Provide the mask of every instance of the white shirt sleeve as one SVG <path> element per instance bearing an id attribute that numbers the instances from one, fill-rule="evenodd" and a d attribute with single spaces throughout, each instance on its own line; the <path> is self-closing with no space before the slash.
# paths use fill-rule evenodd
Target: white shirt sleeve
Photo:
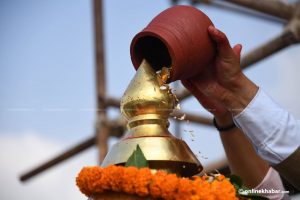
<path id="1" fill-rule="evenodd" d="M 300 143 L 300 124 L 288 111 L 284 109 L 280 106 L 272 99 L 261 89 L 259 89 L 256 95 L 249 104 L 242 112 L 237 115 L 233 117 L 235 123 L 248 137 L 252 142 L 258 154 L 272 165 L 276 165 L 285 159 L 295 151 L 299 147 Z"/>
<path id="2" fill-rule="evenodd" d="M 281 179 L 277 171 L 270 167 L 267 173 L 261 183 L 254 188 L 256 190 L 267 190 L 271 192 L 269 192 L 263 193 L 262 196 L 266 197 L 271 200 L 276 200 L 280 199 L 282 200 L 289 199 L 288 193 L 286 193 L 286 192 Z"/>

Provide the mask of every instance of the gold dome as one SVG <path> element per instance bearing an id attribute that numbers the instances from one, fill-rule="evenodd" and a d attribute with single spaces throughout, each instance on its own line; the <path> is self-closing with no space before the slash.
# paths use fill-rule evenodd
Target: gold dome
<path id="1" fill-rule="evenodd" d="M 169 91 L 168 86 L 163 84 L 158 77 L 147 61 L 143 60 L 134 77 L 130 83 L 122 98 L 121 103 L 121 112 L 126 119 L 130 121 L 136 116 L 152 114 L 156 114 L 163 118 L 167 119 L 169 115 L 173 110 L 175 105 L 175 99 L 173 94 Z"/>

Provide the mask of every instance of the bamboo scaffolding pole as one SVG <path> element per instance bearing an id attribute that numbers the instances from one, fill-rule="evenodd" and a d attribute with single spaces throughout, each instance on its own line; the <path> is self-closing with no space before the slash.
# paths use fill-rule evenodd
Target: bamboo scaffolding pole
<path id="1" fill-rule="evenodd" d="M 242 60 L 241 63 L 241 68 L 245 69 L 246 68 L 270 56 L 270 55 L 274 55 L 275 53 L 291 45 L 297 43 L 297 40 L 294 35 L 289 29 L 285 29 L 280 35 L 276 37 L 264 44 L 248 53 Z"/>
<path id="2" fill-rule="evenodd" d="M 61 163 L 66 160 L 86 150 L 95 145 L 96 145 L 97 137 L 98 136 L 94 135 L 76 145 L 75 145 L 54 158 L 52 158 L 40 165 L 25 173 L 20 176 L 20 180 L 23 182 L 27 181 L 37 175 L 56 165 Z M 119 119 L 111 120 L 107 123 L 108 128 L 110 131 L 110 136 L 119 137 L 121 137 L 125 131 L 126 130 L 125 123 L 123 120 L 118 118 Z"/>
<path id="3" fill-rule="evenodd" d="M 94 26 L 95 48 L 96 70 L 96 79 L 97 101 L 97 112 L 96 127 L 97 143 L 99 151 L 99 162 L 103 162 L 102 161 L 107 153 L 108 149 L 107 141 L 109 136 L 109 129 L 106 124 L 108 120 L 107 117 L 106 107 L 105 105 L 104 98 L 106 95 L 106 89 L 105 64 L 104 45 L 103 22 L 103 4 L 102 0 L 93 0 L 94 16 Z"/>
<path id="4" fill-rule="evenodd" d="M 232 12 L 234 12 L 238 14 L 246 15 L 260 19 L 267 20 L 273 22 L 283 23 L 287 21 L 287 19 L 278 17 L 273 15 L 269 15 L 265 13 L 261 12 L 260 12 L 257 10 L 246 7 L 240 6 L 242 5 L 235 4 L 231 2 L 219 0 L 191 0 L 191 4 L 193 5 L 198 4 L 204 4 L 215 7 L 222 10 L 226 10 Z"/>
<path id="5" fill-rule="evenodd" d="M 293 17 L 294 9 L 295 8 L 293 5 L 284 3 L 284 2 L 277 0 L 265 0 L 261 1 L 255 0 L 224 0 L 224 1 L 248 8 L 264 13 L 269 15 L 288 20 L 292 18 Z"/>
<path id="6" fill-rule="evenodd" d="M 95 138 L 97 137 L 93 136 L 76 145 L 75 145 L 69 149 L 57 156 L 31 170 L 21 175 L 20 178 L 21 181 L 24 182 L 39 174 L 52 167 L 72 157 L 93 146 L 96 142 Z"/>

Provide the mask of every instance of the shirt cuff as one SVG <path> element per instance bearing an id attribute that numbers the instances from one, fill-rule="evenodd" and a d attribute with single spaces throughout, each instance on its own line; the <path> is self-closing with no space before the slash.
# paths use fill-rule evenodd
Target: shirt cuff
<path id="1" fill-rule="evenodd" d="M 280 177 L 277 171 L 275 171 L 271 166 L 264 178 L 259 185 L 254 188 L 256 190 L 260 190 L 277 191 L 273 193 L 269 192 L 263 193 L 262 196 L 266 197 L 271 200 L 274 199 L 288 199 L 288 194 L 283 192 L 285 191 L 285 189 L 283 185 Z"/>
<path id="2" fill-rule="evenodd" d="M 278 164 L 285 159 L 297 149 L 300 143 L 300 125 L 295 118 L 291 115 L 284 109 L 280 106 L 272 99 L 260 88 L 255 96 L 246 108 L 239 114 L 233 117 L 235 124 L 246 134 L 253 144 L 257 152 L 262 158 L 266 160 L 272 165 Z"/>

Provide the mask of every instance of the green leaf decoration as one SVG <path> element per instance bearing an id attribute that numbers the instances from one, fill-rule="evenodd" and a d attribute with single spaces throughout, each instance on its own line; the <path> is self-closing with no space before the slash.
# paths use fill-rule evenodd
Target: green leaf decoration
<path id="1" fill-rule="evenodd" d="M 233 174 L 225 176 L 228 178 L 229 178 L 230 181 L 234 186 L 236 190 L 236 191 L 240 191 L 239 190 L 243 185 L 242 179 L 240 177 Z"/>
<path id="2" fill-rule="evenodd" d="M 140 147 L 138 146 L 140 145 L 137 145 L 136 150 L 134 150 L 131 156 L 130 156 L 125 164 L 125 167 L 133 166 L 139 168 L 148 167 L 149 165 L 149 164 L 144 155 Z"/>

